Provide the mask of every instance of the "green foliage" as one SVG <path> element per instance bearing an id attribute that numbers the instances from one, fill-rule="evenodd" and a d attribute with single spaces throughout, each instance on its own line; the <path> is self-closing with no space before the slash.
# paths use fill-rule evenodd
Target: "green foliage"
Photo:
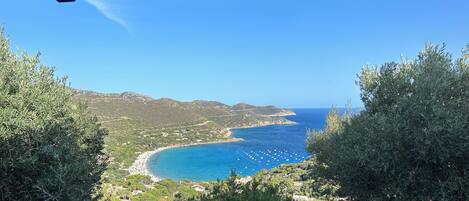
<path id="1" fill-rule="evenodd" d="M 152 189 L 148 191 L 133 197 L 132 200 L 140 201 L 159 200 L 170 200 L 168 199 L 171 195 L 171 192 L 166 188 L 163 186 L 159 185 L 155 185 Z"/>
<path id="2" fill-rule="evenodd" d="M 149 185 L 154 184 L 149 176 L 140 175 L 136 174 L 138 175 L 131 175 L 126 177 L 122 186 L 131 190 L 131 191 L 136 190 L 145 190 L 145 185 Z"/>
<path id="3" fill-rule="evenodd" d="M 308 160 L 308 168 L 307 166 L 308 171 L 305 177 L 306 182 L 301 190 L 304 192 L 308 192 L 310 196 L 322 200 L 337 200 L 340 196 L 339 192 L 340 188 L 339 183 L 330 177 L 330 171 L 329 167 L 322 163 L 317 162 L 315 155 Z"/>
<path id="4" fill-rule="evenodd" d="M 178 190 L 177 194 L 175 196 L 175 200 L 186 200 L 191 199 L 199 195 L 196 191 L 189 186 L 181 186 Z"/>
<path id="5" fill-rule="evenodd" d="M 40 64 L 39 55 L 31 56 L 24 54 L 20 57 L 10 51 L 9 42 L 5 37 L 3 31 L 0 31 L 0 174 L 0 200 L 91 200 L 94 191 L 106 166 L 106 158 L 102 152 L 106 131 L 101 128 L 96 119 L 87 114 L 85 106 L 72 101 L 72 94 L 66 85 L 66 79 L 54 79 L 54 70 Z"/>
<path id="6" fill-rule="evenodd" d="M 123 200 L 127 200 L 148 201 L 146 200 L 164 201 L 187 200 L 195 197 L 200 194 L 192 188 L 196 183 L 185 181 L 174 182 L 173 180 L 167 179 L 157 182 L 153 182 L 149 176 L 139 175 L 129 175 L 120 180 L 114 181 L 114 183 L 107 183 L 103 184 L 103 196 L 99 199 L 103 201 Z"/>
<path id="7" fill-rule="evenodd" d="M 259 183 L 259 189 L 265 189 L 271 187 L 277 189 L 276 194 L 283 198 L 292 197 L 293 195 L 304 196 L 317 200 L 336 200 L 338 196 L 339 185 L 335 182 L 324 177 L 323 175 L 325 168 L 323 164 L 319 164 L 314 156 L 302 162 L 293 164 L 287 164 L 268 170 L 261 171 L 254 176 L 253 180 Z"/>
<path id="8" fill-rule="evenodd" d="M 170 179 L 167 179 L 163 180 L 157 183 L 162 186 L 163 186 L 172 192 L 176 192 L 179 186 L 176 182 Z"/>
<path id="9" fill-rule="evenodd" d="M 215 201 L 247 201 L 245 200 L 254 201 L 278 201 L 291 200 L 291 196 L 285 197 L 279 196 L 277 187 L 271 186 L 265 186 L 261 185 L 259 181 L 254 180 L 245 184 L 243 184 L 238 181 L 239 177 L 237 176 L 235 171 L 232 171 L 230 175 L 226 181 L 218 181 L 211 184 L 211 188 L 208 194 L 201 195 L 201 196 L 192 198 L 187 200 Z"/>
<path id="10" fill-rule="evenodd" d="M 321 150 L 321 153 L 316 155 L 315 157 L 319 157 L 320 161 L 325 158 L 329 158 L 332 157 L 328 154 L 334 153 L 337 145 L 335 141 L 337 139 L 336 135 L 342 133 L 344 129 L 344 124 L 350 121 L 351 115 L 351 109 L 349 108 L 345 115 L 341 117 L 337 109 L 333 107 L 326 117 L 326 128 L 318 131 L 308 130 L 307 129 L 306 149 L 311 153 L 319 152 L 316 150 Z"/>
<path id="11" fill-rule="evenodd" d="M 321 175 L 325 178 L 340 183 L 342 194 L 358 200 L 467 200 L 469 196 L 469 135 L 469 67 L 467 61 L 467 50 L 463 52 L 463 56 L 453 62 L 449 54 L 445 52 L 443 47 L 428 45 L 414 61 L 407 61 L 386 63 L 379 68 L 365 67 L 360 74 L 358 83 L 361 89 L 361 97 L 366 110 L 349 118 L 341 119 L 338 129 L 328 129 L 311 135 L 308 142 L 308 150 L 316 155 L 319 164 L 324 167 Z M 330 117 L 336 119 L 336 114 Z"/>

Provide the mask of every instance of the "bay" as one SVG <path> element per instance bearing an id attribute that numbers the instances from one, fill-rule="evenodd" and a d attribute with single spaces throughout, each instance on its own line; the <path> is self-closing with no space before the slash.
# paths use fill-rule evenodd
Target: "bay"
<path id="1" fill-rule="evenodd" d="M 263 169 L 270 169 L 282 164 L 299 162 L 304 160 L 308 155 L 305 149 L 306 129 L 320 129 L 324 127 L 325 123 L 325 118 L 329 110 L 328 108 L 317 108 L 313 109 L 292 109 L 297 115 L 285 117 L 298 123 L 294 125 L 277 125 L 253 128 L 233 129 L 233 136 L 239 138 L 243 138 L 244 141 L 228 143 L 201 145 L 168 149 L 153 155 L 147 162 L 147 166 L 152 174 L 161 178 L 168 178 L 176 180 L 208 181 L 226 178 L 232 169 L 242 176 L 250 176 Z"/>

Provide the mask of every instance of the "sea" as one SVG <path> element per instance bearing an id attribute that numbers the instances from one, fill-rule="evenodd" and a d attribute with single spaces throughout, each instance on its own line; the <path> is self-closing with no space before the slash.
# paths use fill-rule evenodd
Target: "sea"
<path id="1" fill-rule="evenodd" d="M 308 129 L 322 129 L 325 125 L 325 118 L 330 109 L 328 108 L 317 108 L 313 109 L 291 109 L 297 114 L 285 117 L 291 120 L 298 123 L 294 125 L 276 125 L 252 128 L 234 129 L 232 130 L 234 137 L 243 138 L 244 141 L 225 143 L 201 145 L 168 149 L 151 156 L 147 162 L 147 167 L 152 174 L 161 178 L 167 178 L 179 181 L 183 180 L 200 181 L 209 181 L 227 178 L 231 170 L 235 170 L 238 175 L 245 176 L 251 176 L 260 170 L 273 168 L 283 164 L 300 162 L 304 160 L 308 157 L 308 153 L 305 148 L 306 133 Z"/>

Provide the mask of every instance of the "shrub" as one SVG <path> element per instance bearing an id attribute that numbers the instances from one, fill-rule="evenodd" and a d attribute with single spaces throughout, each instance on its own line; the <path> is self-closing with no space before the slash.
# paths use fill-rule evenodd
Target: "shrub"
<path id="1" fill-rule="evenodd" d="M 4 31 L 0 31 L 0 170 L 0 200 L 89 200 L 93 198 L 92 194 L 97 186 L 101 175 L 106 165 L 106 159 L 102 151 L 103 141 L 106 131 L 101 128 L 96 119 L 87 114 L 84 105 L 73 103 L 71 90 L 66 86 L 66 79 L 54 79 L 54 70 L 39 64 L 39 55 L 31 56 L 24 54 L 20 57 L 10 51 L 9 42 L 4 36 Z"/>
<path id="2" fill-rule="evenodd" d="M 365 67 L 360 74 L 358 83 L 361 89 L 361 97 L 364 104 L 364 110 L 348 119 L 341 119 L 339 129 L 328 129 L 311 135 L 308 143 L 309 151 L 316 154 L 318 161 L 328 167 L 325 176 L 340 183 L 342 192 L 354 199 L 363 200 L 469 200 L 469 118 L 469 66 L 467 62 L 467 51 L 463 52 L 463 57 L 453 62 L 450 55 L 444 51 L 444 47 L 428 45 L 415 60 L 387 63 L 378 68 Z"/>

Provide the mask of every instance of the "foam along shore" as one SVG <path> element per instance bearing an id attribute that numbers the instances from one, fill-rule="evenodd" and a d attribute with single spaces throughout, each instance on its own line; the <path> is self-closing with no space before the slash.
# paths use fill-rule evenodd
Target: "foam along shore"
<path id="1" fill-rule="evenodd" d="M 128 170 L 131 175 L 135 174 L 139 174 L 143 175 L 150 176 L 152 180 L 156 182 L 160 181 L 164 179 L 152 174 L 148 169 L 147 164 L 148 159 L 153 155 L 165 150 L 174 148 L 185 147 L 201 145 L 213 144 L 226 143 L 242 141 L 244 139 L 240 138 L 227 138 L 229 139 L 209 142 L 194 143 L 181 145 L 173 145 L 159 148 L 155 150 L 145 152 L 139 155 L 132 165 L 133 166 L 130 166 Z"/>

